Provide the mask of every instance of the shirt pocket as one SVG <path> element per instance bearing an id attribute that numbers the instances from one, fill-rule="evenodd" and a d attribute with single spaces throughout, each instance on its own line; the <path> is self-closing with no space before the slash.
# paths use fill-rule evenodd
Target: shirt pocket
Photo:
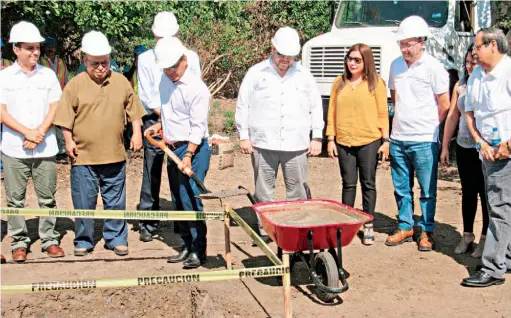
<path id="1" fill-rule="evenodd" d="M 254 92 L 254 97 L 256 101 L 259 101 L 269 99 L 272 95 L 272 90 L 271 86 L 269 82 L 263 79 L 263 80 L 255 85 Z"/>
<path id="2" fill-rule="evenodd" d="M 24 91 L 24 86 L 21 85 L 17 83 L 4 83 L 5 85 L 5 89 L 4 87 L 7 97 L 6 95 L 7 106 L 9 106 L 9 104 L 21 102 L 25 101 L 27 97 Z"/>
<path id="3" fill-rule="evenodd" d="M 290 100 L 294 101 L 295 104 L 300 107 L 301 110 L 306 114 L 310 114 L 309 90 L 309 89 L 306 85 L 300 84 L 296 84 L 291 88 L 290 93 Z"/>
<path id="4" fill-rule="evenodd" d="M 33 89 L 34 97 L 40 100 L 46 104 L 48 103 L 50 89 L 51 89 L 50 85 L 43 83 L 39 83 L 35 85 L 34 85 Z"/>

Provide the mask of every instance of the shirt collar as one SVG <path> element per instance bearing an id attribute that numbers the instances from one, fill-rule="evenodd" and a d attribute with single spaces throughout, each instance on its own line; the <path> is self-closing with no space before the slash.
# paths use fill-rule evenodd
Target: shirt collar
<path id="1" fill-rule="evenodd" d="M 506 64 L 510 64 L 511 66 L 511 59 L 508 55 L 504 55 L 499 62 L 495 66 L 492 71 L 485 75 L 490 76 L 497 79 L 505 75 L 506 71 L 509 71 L 509 68 L 506 68 Z"/>
<path id="2" fill-rule="evenodd" d="M 273 71 L 277 74 L 278 74 L 278 72 L 274 64 L 272 55 L 267 60 L 267 64 L 264 69 L 269 69 Z M 292 74 L 298 70 L 296 63 L 296 61 L 293 61 L 292 65 L 291 63 L 291 66 L 286 73 L 285 76 L 287 76 Z"/>
<path id="3" fill-rule="evenodd" d="M 14 71 L 16 74 L 20 72 L 23 73 L 27 74 L 25 75 L 31 75 L 35 73 L 41 69 L 41 66 L 38 64 L 36 64 L 34 70 L 29 73 L 25 73 L 25 71 L 22 69 L 17 60 L 13 63 L 12 68 L 13 66 Z"/>
<path id="4" fill-rule="evenodd" d="M 174 83 L 175 84 L 179 83 L 188 84 L 190 83 L 192 75 L 192 71 L 191 73 L 190 69 L 188 65 L 185 71 L 179 80 Z"/>
<path id="5" fill-rule="evenodd" d="M 427 52 L 423 52 L 422 56 L 419 59 L 409 66 L 409 68 L 418 66 L 422 64 L 426 61 L 428 54 Z M 403 59 L 405 62 L 405 64 L 407 64 L 405 59 L 403 57 Z"/>

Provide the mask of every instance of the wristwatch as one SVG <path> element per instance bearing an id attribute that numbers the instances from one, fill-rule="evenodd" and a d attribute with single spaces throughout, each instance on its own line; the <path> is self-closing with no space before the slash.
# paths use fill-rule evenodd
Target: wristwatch
<path id="1" fill-rule="evenodd" d="M 383 142 L 388 142 L 389 144 L 391 140 L 390 139 L 390 138 L 382 138 Z"/>
<path id="2" fill-rule="evenodd" d="M 482 145 L 484 142 L 484 140 L 483 139 L 479 139 L 476 141 L 476 145 L 475 145 L 477 150 L 479 151 L 481 149 Z"/>

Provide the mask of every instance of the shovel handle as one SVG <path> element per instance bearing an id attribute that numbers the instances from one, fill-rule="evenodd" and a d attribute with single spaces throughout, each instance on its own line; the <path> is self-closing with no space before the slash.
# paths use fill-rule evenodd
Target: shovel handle
<path id="1" fill-rule="evenodd" d="M 161 129 L 157 131 L 147 129 L 144 134 L 144 135 L 152 145 L 158 147 L 164 151 L 168 156 L 177 166 L 180 171 L 184 174 L 193 179 L 202 193 L 210 193 L 207 189 L 197 176 L 195 174 L 191 168 L 185 167 L 180 158 L 169 149 L 166 145 L 163 139 L 162 133 Z M 162 137 L 161 140 L 156 140 L 152 137 L 157 136 Z"/>

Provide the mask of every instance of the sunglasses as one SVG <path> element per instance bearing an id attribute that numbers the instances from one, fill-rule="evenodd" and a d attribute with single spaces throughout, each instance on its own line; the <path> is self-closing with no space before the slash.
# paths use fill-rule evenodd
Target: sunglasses
<path id="1" fill-rule="evenodd" d="M 281 54 L 276 50 L 275 49 L 276 55 L 280 58 L 285 58 L 294 59 L 294 56 L 289 56 Z"/>
<path id="2" fill-rule="evenodd" d="M 91 67 L 95 68 L 95 69 L 99 67 L 99 65 L 103 66 L 103 68 L 107 68 L 109 66 L 110 62 L 110 61 L 108 58 L 107 60 L 99 61 L 94 61 L 88 60 L 91 66 Z"/>
<path id="3" fill-rule="evenodd" d="M 347 56 L 347 60 L 350 62 L 353 61 L 357 64 L 359 64 L 363 62 L 363 59 L 362 58 Z"/>

